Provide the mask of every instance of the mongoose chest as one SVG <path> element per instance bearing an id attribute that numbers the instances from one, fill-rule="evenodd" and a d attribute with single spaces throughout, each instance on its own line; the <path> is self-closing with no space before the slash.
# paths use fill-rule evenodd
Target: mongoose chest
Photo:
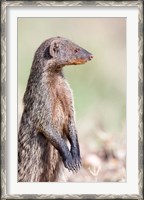
<path id="1" fill-rule="evenodd" d="M 71 90 L 67 82 L 60 76 L 58 76 L 51 89 L 52 89 L 51 95 L 52 95 L 52 114 L 52 118 L 54 125 L 58 128 L 61 133 L 61 134 L 66 130 L 68 129 L 68 121 L 70 118 L 72 114 L 73 110 L 73 104 Z"/>

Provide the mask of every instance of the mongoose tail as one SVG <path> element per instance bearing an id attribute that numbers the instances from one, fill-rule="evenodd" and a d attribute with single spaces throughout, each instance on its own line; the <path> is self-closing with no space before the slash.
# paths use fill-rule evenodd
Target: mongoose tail
<path id="1" fill-rule="evenodd" d="M 81 162 L 79 146 L 76 127 L 75 125 L 74 112 L 73 99 L 71 90 L 63 75 L 62 68 L 66 65 L 75 65 L 82 64 L 92 59 L 92 54 L 67 39 L 60 37 L 55 37 L 47 40 L 40 45 L 35 54 L 26 90 L 23 101 L 24 103 L 24 110 L 22 115 L 18 137 L 18 180 L 20 181 L 35 182 L 33 181 L 41 182 L 56 181 L 58 176 L 60 162 L 63 161 L 65 167 L 70 170 L 76 171 L 80 168 Z M 70 150 L 67 145 L 67 139 L 70 144 Z"/>

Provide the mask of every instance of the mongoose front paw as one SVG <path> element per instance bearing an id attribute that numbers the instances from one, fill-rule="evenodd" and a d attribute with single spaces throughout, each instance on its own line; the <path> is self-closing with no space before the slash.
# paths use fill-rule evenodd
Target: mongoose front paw
<path id="1" fill-rule="evenodd" d="M 80 169 L 81 165 L 81 158 L 79 157 L 75 158 L 73 158 L 74 162 L 76 166 L 76 171 L 78 171 Z"/>
<path id="2" fill-rule="evenodd" d="M 72 154 L 70 154 L 67 156 L 68 157 L 64 159 L 63 162 L 65 167 L 70 171 L 77 172 L 80 168 L 81 164 L 81 160 L 79 156 L 75 157 L 77 156 L 73 157 L 72 158 Z"/>
<path id="3" fill-rule="evenodd" d="M 79 151 L 77 153 L 76 151 L 72 149 L 71 152 L 73 161 L 75 166 L 75 170 L 76 172 L 80 169 L 81 165 L 81 159 Z"/>
<path id="4" fill-rule="evenodd" d="M 70 171 L 75 171 L 75 168 L 74 163 L 71 156 L 70 156 L 65 160 L 63 162 L 65 167 Z"/>

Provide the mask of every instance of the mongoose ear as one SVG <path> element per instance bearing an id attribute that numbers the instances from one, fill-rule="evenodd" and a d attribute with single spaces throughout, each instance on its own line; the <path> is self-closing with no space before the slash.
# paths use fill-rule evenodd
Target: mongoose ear
<path id="1" fill-rule="evenodd" d="M 58 53 L 59 49 L 59 45 L 57 41 L 53 41 L 50 46 L 50 51 L 49 51 L 51 56 L 53 57 L 57 54 L 55 53 Z"/>
<path id="2" fill-rule="evenodd" d="M 47 59 L 47 60 L 52 58 L 52 56 L 50 54 L 50 46 L 49 46 L 45 49 L 44 54 L 44 58 Z"/>

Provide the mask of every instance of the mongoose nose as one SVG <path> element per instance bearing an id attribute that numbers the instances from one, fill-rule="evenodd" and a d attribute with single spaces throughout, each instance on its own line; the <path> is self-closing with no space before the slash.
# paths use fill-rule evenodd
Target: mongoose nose
<path id="1" fill-rule="evenodd" d="M 93 55 L 90 55 L 89 58 L 90 61 L 93 57 Z"/>

